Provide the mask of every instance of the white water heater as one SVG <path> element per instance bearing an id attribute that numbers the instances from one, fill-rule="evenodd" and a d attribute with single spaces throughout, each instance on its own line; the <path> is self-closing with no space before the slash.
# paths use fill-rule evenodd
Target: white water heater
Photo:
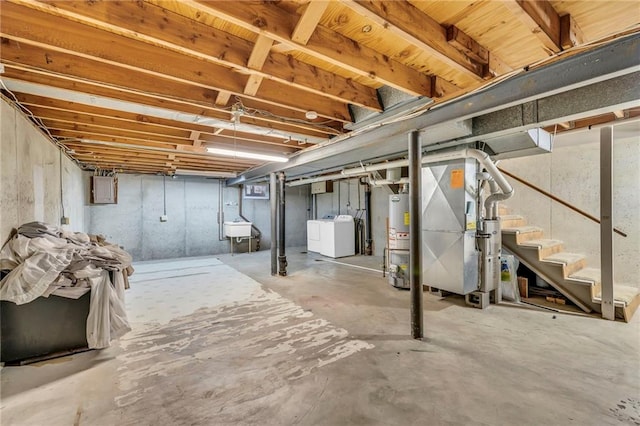
<path id="1" fill-rule="evenodd" d="M 389 196 L 389 225 L 388 244 L 389 266 L 389 283 L 393 286 L 399 288 L 410 288 L 410 283 L 408 274 L 409 254 L 409 225 L 410 221 L 409 212 L 409 194 L 394 194 Z"/>

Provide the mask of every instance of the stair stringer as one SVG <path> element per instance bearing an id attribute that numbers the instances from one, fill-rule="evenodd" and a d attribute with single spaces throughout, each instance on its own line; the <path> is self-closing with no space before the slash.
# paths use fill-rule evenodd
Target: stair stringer
<path id="1" fill-rule="evenodd" d="M 564 276 L 562 265 L 541 261 L 538 257 L 538 249 L 530 246 L 522 246 L 517 244 L 517 234 L 509 233 L 502 233 L 502 244 L 506 248 L 518 258 L 521 262 L 535 273 L 546 281 L 585 312 L 589 313 L 593 311 L 601 312 L 601 306 L 592 300 L 592 284 L 566 280 Z"/>

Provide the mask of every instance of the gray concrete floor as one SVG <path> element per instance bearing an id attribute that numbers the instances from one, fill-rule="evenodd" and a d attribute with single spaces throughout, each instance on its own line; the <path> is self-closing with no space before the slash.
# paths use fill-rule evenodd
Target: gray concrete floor
<path id="1" fill-rule="evenodd" d="M 268 251 L 215 258 L 140 263 L 126 299 L 133 331 L 107 349 L 79 354 L 28 366 L 2 368 L 1 425 L 321 425 L 471 425 L 640 425 L 640 315 L 631 324 L 501 305 L 483 311 L 466 307 L 460 297 L 442 299 L 425 293 L 425 341 L 409 339 L 409 293 L 391 288 L 379 272 L 342 265 L 297 249 L 288 249 L 288 277 L 271 277 Z M 355 257 L 337 260 L 378 270 L 379 258 Z"/>

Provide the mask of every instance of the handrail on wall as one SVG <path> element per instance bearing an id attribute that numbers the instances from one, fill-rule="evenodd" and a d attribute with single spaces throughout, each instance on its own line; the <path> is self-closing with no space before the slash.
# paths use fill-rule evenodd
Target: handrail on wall
<path id="1" fill-rule="evenodd" d="M 561 199 L 558 197 L 542 189 L 520 177 L 517 176 L 507 171 L 502 168 L 498 167 L 499 170 L 504 174 L 532 189 L 561 204 L 576 212 L 589 219 L 599 224 L 602 222 L 599 219 Z M 614 232 L 624 237 L 628 236 L 627 234 L 616 228 L 613 228 Z"/>

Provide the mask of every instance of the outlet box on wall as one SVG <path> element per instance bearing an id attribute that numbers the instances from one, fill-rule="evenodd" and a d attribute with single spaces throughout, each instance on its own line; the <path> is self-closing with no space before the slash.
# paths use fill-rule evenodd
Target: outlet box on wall
<path id="1" fill-rule="evenodd" d="M 166 215 L 161 215 L 160 217 L 160 221 L 163 222 L 167 222 L 168 220 L 168 216 Z"/>
<path id="2" fill-rule="evenodd" d="M 65 216 L 64 215 L 61 219 L 61 225 L 69 225 L 70 223 L 70 218 Z"/>

